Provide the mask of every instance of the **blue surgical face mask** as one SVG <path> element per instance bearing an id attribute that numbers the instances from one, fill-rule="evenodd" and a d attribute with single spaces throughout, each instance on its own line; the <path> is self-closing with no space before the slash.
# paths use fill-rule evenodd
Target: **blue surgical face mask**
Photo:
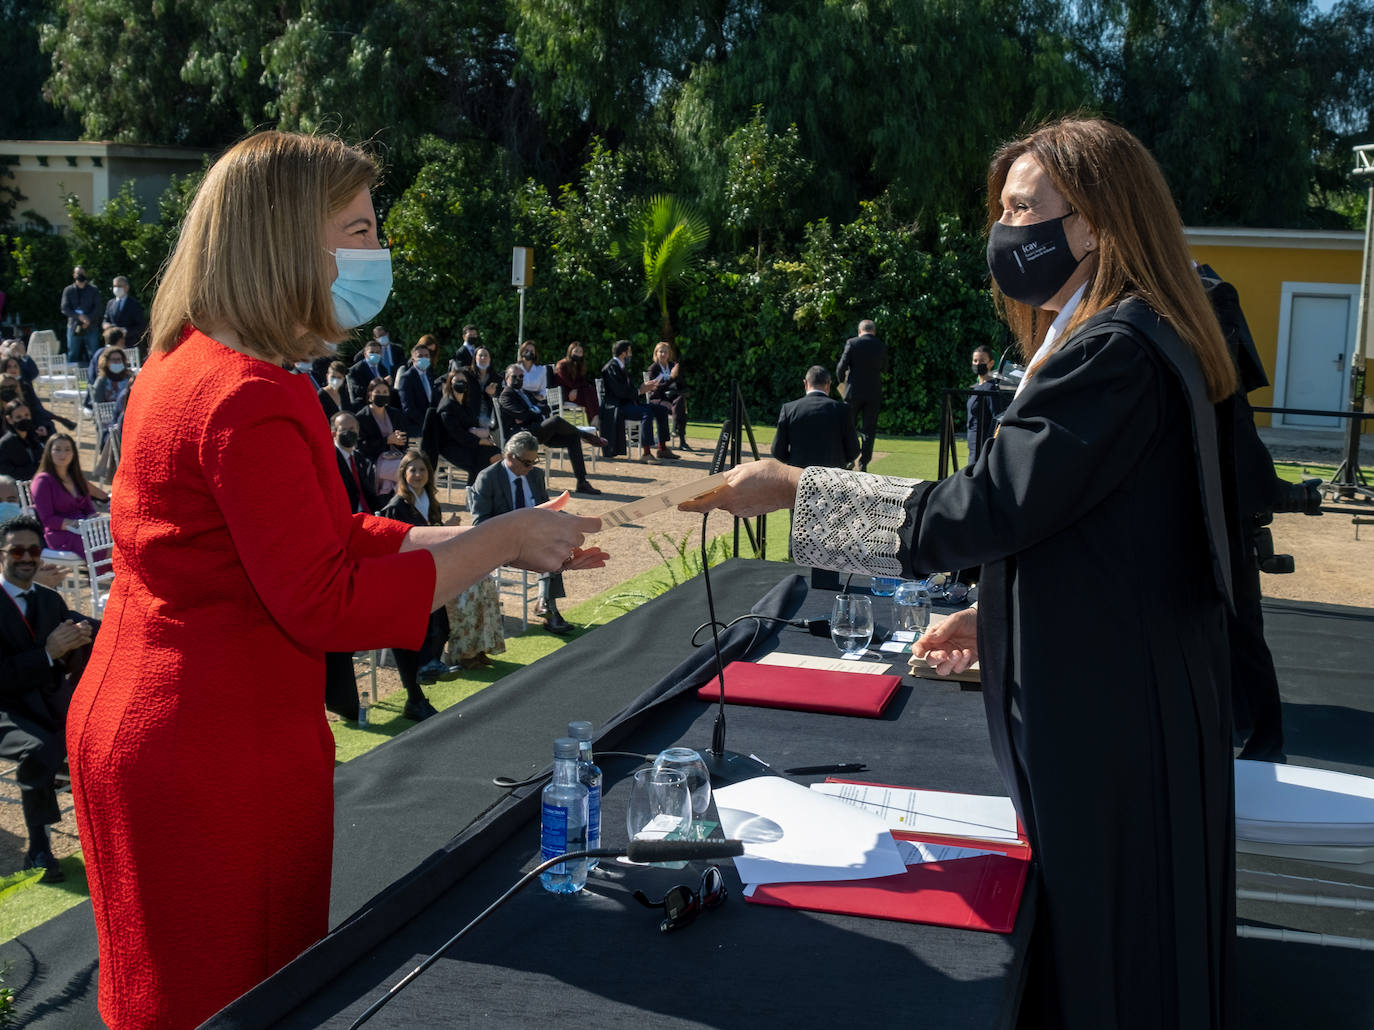
<path id="1" fill-rule="evenodd" d="M 425 357 L 415 359 L 415 365 L 419 370 L 424 371 L 430 367 L 431 362 L 429 358 Z"/>
<path id="2" fill-rule="evenodd" d="M 375 366 L 381 363 L 381 353 L 366 353 L 366 360 L 368 364 Z"/>
<path id="3" fill-rule="evenodd" d="M 108 368 L 111 373 L 118 374 L 123 372 L 125 368 L 124 364 L 116 362 L 108 364 Z"/>
<path id="4" fill-rule="evenodd" d="M 4 501 L 0 503 L 0 525 L 13 518 L 15 518 L 22 514 L 22 508 L 15 502 Z"/>
<path id="5" fill-rule="evenodd" d="M 340 248 L 333 251 L 338 271 L 337 277 L 331 286 L 335 317 L 343 327 L 354 328 L 374 319 L 387 302 L 392 284 L 391 252 L 386 249 L 358 249 Z"/>

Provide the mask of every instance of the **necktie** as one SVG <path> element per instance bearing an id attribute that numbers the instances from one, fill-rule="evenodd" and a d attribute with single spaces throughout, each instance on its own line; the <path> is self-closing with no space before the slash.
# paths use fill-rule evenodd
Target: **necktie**
<path id="1" fill-rule="evenodd" d="M 22 614 L 27 618 L 30 609 L 34 590 L 29 588 L 29 590 L 20 592 L 17 596 L 20 606 Z"/>
<path id="2" fill-rule="evenodd" d="M 523 477 L 515 477 L 515 509 L 522 509 L 526 506 L 526 502 Z"/>
<path id="3" fill-rule="evenodd" d="M 357 490 L 358 499 L 355 511 L 362 513 L 364 504 L 364 495 L 361 481 L 355 458 L 351 454 L 349 458 L 349 463 Z"/>

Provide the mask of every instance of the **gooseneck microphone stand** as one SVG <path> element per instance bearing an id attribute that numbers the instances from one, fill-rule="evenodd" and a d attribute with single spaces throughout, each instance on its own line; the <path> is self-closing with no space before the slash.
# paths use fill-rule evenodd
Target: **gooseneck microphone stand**
<path id="1" fill-rule="evenodd" d="M 612 858 L 627 857 L 630 861 L 644 863 L 707 860 L 736 857 L 743 854 L 743 842 L 736 840 L 677 841 L 671 840 L 636 840 L 621 848 L 602 848 L 568 852 L 540 863 L 455 934 L 369 1007 L 350 1025 L 349 1030 L 355 1030 L 367 1022 L 382 1008 L 437 961 L 451 947 L 537 878 L 543 872 L 561 862 L 586 858 Z"/>

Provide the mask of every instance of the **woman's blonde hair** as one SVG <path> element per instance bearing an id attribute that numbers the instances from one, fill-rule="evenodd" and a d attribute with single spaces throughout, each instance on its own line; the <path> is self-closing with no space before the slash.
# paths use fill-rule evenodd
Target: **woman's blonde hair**
<path id="1" fill-rule="evenodd" d="M 1026 153 L 1031 155 L 1074 211 L 1086 218 L 1097 240 L 1096 258 L 1083 297 L 1063 333 L 1065 339 L 1088 318 L 1131 295 L 1141 298 L 1174 329 L 1199 360 L 1214 403 L 1237 389 L 1234 365 L 1187 248 L 1180 217 L 1158 165 L 1143 145 L 1127 130 L 1100 119 L 1067 118 L 1045 125 L 1026 137 L 1001 147 L 992 159 L 988 176 L 988 230 L 1002 215 L 1001 194 L 1012 164 Z M 1054 315 L 1004 296 L 994 283 L 994 296 L 1027 361 L 1034 354 Z"/>
<path id="2" fill-rule="evenodd" d="M 330 288 L 334 271 L 324 238 L 328 219 L 377 180 L 377 167 L 370 155 L 331 136 L 312 136 L 269 131 L 256 134 L 233 146 L 210 168 L 196 193 L 152 305 L 150 329 L 152 351 L 169 352 L 179 344 L 187 325 L 224 327 L 235 332 L 246 347 L 267 360 L 288 364 L 326 354 L 325 341 L 340 341 L 349 330 L 335 318 Z"/>

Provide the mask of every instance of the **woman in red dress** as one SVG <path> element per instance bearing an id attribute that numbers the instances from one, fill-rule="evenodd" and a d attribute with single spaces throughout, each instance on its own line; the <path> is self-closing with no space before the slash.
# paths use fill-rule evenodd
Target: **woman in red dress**
<path id="1" fill-rule="evenodd" d="M 266 132 L 235 145 L 209 170 L 188 215 L 152 310 L 152 353 L 129 399 L 112 511 L 115 579 L 96 646 L 69 712 L 68 739 L 75 797 L 100 949 L 99 1009 L 111 1028 L 195 1026 L 319 939 L 327 930 L 332 840 L 334 747 L 323 709 L 324 652 L 421 646 L 430 612 L 503 562 L 547 571 L 600 565 L 604 553 L 578 546 L 600 523 L 556 510 L 525 510 L 476 528 L 418 527 L 349 512 L 328 429 L 309 381 L 282 368 L 316 356 L 381 310 L 390 288 L 389 256 L 378 244 L 370 193 L 376 169 L 368 156 L 333 139 Z M 368 598 L 392 597 L 392 617 L 379 624 Z"/>

